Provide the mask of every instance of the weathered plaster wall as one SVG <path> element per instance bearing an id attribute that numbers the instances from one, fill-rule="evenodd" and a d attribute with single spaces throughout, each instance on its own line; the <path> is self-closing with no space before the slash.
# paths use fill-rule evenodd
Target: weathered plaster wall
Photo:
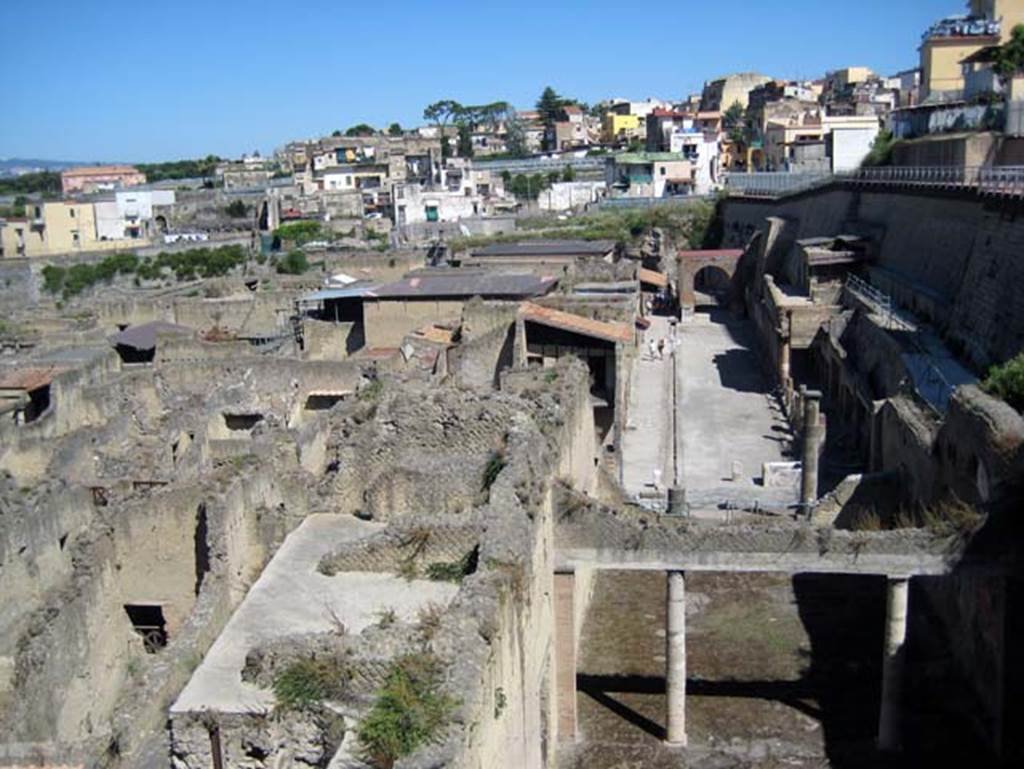
<path id="1" fill-rule="evenodd" d="M 464 303 L 460 300 L 417 300 L 382 299 L 378 300 L 365 300 L 364 305 L 364 320 L 366 332 L 366 346 L 372 348 L 394 348 L 400 345 L 405 335 L 414 330 L 432 323 L 451 321 L 458 321 L 461 316 Z"/>

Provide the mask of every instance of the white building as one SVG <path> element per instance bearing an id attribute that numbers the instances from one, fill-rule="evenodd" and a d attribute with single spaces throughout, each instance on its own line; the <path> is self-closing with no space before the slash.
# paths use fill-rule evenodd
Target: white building
<path id="1" fill-rule="evenodd" d="M 101 200 L 94 203 L 97 237 L 101 240 L 114 240 L 148 238 L 153 234 L 153 206 L 158 205 L 173 205 L 176 199 L 174 190 L 152 190 L 128 189 L 115 192 L 114 200 Z"/>
<path id="2" fill-rule="evenodd" d="M 693 194 L 702 195 L 710 194 L 720 186 L 720 146 L 717 134 L 696 130 L 690 120 L 690 126 L 676 129 L 670 136 L 670 152 L 676 154 L 680 154 L 693 165 Z"/>
<path id="3" fill-rule="evenodd" d="M 541 191 L 537 200 L 538 206 L 541 210 L 552 211 L 564 211 L 577 209 L 600 200 L 607 195 L 607 185 L 605 181 L 574 181 L 572 182 L 557 182 L 547 189 Z"/>
<path id="4" fill-rule="evenodd" d="M 822 121 L 827 133 L 830 137 L 832 169 L 835 173 L 854 170 L 858 168 L 869 153 L 873 143 L 881 129 L 880 121 L 873 115 L 859 115 L 855 116 L 825 116 Z"/>

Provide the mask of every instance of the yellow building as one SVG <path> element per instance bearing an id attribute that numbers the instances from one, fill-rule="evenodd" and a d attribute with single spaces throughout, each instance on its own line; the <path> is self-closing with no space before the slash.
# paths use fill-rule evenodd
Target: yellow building
<path id="1" fill-rule="evenodd" d="M 1001 44 L 1010 38 L 1014 26 L 1024 23 L 1024 0 L 969 0 L 969 17 L 950 17 L 939 21 L 928 30 L 920 47 L 921 87 L 922 99 L 935 101 L 961 98 L 965 87 L 962 61 L 983 48 Z"/>
<path id="2" fill-rule="evenodd" d="M 602 140 L 609 143 L 621 139 L 641 138 L 645 125 L 641 116 L 633 114 L 619 114 L 612 112 L 606 112 L 603 118 L 602 125 Z"/>
<path id="3" fill-rule="evenodd" d="M 31 203 L 26 206 L 26 217 L 17 219 L 9 219 L 0 224 L 0 254 L 4 258 L 28 258 L 138 247 L 140 243 L 139 239 L 119 241 L 100 240 L 97 235 L 94 204 L 69 201 L 57 202 Z"/>

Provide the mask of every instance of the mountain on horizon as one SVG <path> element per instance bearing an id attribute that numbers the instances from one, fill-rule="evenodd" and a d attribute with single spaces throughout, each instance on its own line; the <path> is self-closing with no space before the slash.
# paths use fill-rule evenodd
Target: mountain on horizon
<path id="1" fill-rule="evenodd" d="M 0 158 L 0 177 L 19 176 L 28 173 L 47 171 L 60 171 L 68 168 L 100 164 L 100 161 L 75 161 L 53 160 L 33 158 Z"/>

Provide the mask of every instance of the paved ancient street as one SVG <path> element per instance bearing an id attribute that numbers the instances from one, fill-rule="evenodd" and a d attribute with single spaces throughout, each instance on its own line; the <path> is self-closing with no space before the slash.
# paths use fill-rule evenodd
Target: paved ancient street
<path id="1" fill-rule="evenodd" d="M 789 460 L 783 452 L 789 429 L 776 401 L 771 397 L 769 385 L 758 360 L 751 322 L 717 308 L 697 315 L 679 325 L 678 372 L 678 393 L 682 480 L 687 492 L 687 501 L 694 511 L 716 511 L 724 501 L 748 506 L 753 500 L 778 507 L 797 501 L 796 490 L 765 489 L 761 484 L 762 463 Z"/>
<path id="2" fill-rule="evenodd" d="M 657 477 L 662 492 L 672 481 L 671 361 L 670 349 L 666 346 L 663 359 L 649 354 L 648 340 L 669 339 L 670 326 L 666 317 L 651 317 L 652 326 L 645 332 L 643 344 L 633 368 L 627 426 L 623 439 L 623 486 L 629 494 L 635 497 L 656 492 L 654 485 Z"/>
<path id="3" fill-rule="evenodd" d="M 634 366 L 627 427 L 623 440 L 623 486 L 633 498 L 649 498 L 663 493 L 677 475 L 685 489 L 692 514 L 704 516 L 718 516 L 724 503 L 747 508 L 755 502 L 781 510 L 797 501 L 797 488 L 765 488 L 761 483 L 762 463 L 790 460 L 785 452 L 790 429 L 771 393 L 756 353 L 751 322 L 716 308 L 700 312 L 677 328 L 677 469 L 673 467 L 673 450 L 671 328 L 666 318 L 654 317 Z M 664 359 L 650 355 L 647 345 L 647 339 L 667 341 Z"/>

